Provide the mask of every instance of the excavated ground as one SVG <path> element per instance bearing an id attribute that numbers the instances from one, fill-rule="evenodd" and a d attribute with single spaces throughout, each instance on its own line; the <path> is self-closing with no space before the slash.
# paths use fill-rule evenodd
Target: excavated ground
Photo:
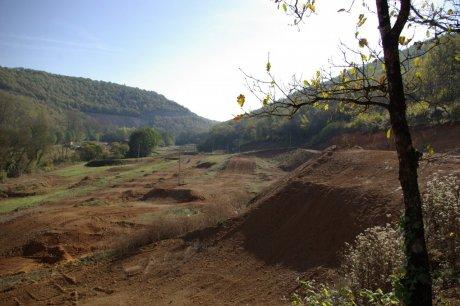
<path id="1" fill-rule="evenodd" d="M 287 304 L 289 295 L 296 287 L 295 277 L 304 276 L 321 280 L 333 280 L 336 276 L 335 271 L 340 262 L 340 254 L 345 242 L 350 242 L 367 227 L 397 221 L 400 215 L 401 205 L 401 191 L 397 179 L 397 158 L 393 151 L 347 150 L 329 150 L 302 165 L 283 178 L 275 182 L 249 202 L 250 210 L 243 215 L 204 229 L 192 232 L 180 238 L 163 240 L 139 249 L 136 254 L 117 259 L 92 257 L 65 264 L 49 266 L 33 272 L 11 275 L 2 279 L 3 290 L 0 294 L 0 304 L 28 303 L 41 304 L 128 305 L 152 304 L 193 305 L 197 304 L 216 305 L 239 304 Z M 213 179 L 216 189 L 218 180 L 223 188 L 241 179 L 242 173 L 248 176 L 248 180 L 263 177 L 245 156 L 230 159 Z M 460 157 L 451 155 L 436 155 L 420 163 L 420 175 L 421 187 L 433 173 L 460 173 Z M 205 189 L 196 187 L 197 195 L 205 195 Z M 225 180 L 220 179 L 237 171 L 241 172 Z M 272 168 L 272 179 L 277 174 Z M 211 180 L 199 182 L 210 184 Z"/>

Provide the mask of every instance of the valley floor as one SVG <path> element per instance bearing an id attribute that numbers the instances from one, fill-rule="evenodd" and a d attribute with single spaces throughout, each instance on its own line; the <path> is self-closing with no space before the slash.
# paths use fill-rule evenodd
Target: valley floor
<path id="1" fill-rule="evenodd" d="M 138 305 L 165 305 L 288 304 L 290 295 L 296 288 L 296 278 L 301 276 L 326 281 L 335 279 L 343 246 L 367 227 L 398 221 L 401 208 L 401 192 L 397 179 L 397 159 L 394 152 L 357 149 L 342 150 L 330 149 L 310 157 L 311 159 L 291 172 L 280 171 L 278 164 L 289 159 L 289 152 L 279 150 L 231 155 L 183 155 L 179 187 L 177 155 L 166 150 L 156 157 L 117 167 L 87 168 L 79 165 L 62 168 L 41 176 L 32 176 L 9 182 L 9 187 L 47 181 L 41 194 L 24 198 L 0 199 L 0 305 L 27 304 Z M 439 154 L 422 160 L 420 168 L 421 186 L 435 173 L 460 173 L 460 156 Z"/>

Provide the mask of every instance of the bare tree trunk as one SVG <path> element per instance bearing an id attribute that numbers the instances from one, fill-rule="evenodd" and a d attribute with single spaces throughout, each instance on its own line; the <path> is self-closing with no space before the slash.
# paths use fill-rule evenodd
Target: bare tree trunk
<path id="1" fill-rule="evenodd" d="M 410 0 L 401 0 L 401 9 L 395 25 L 391 27 L 388 4 L 387 0 L 376 0 L 379 19 L 379 27 L 383 46 L 387 80 L 388 80 L 389 110 L 391 125 L 395 139 L 395 143 L 399 161 L 399 178 L 403 193 L 405 209 L 403 226 L 405 243 L 406 267 L 406 274 L 403 280 L 404 294 L 403 300 L 406 305 L 432 305 L 432 296 L 431 279 L 428 256 L 425 240 L 422 211 L 422 203 L 419 189 L 417 172 L 419 156 L 413 146 L 406 116 L 406 103 L 401 72 L 398 44 L 399 36 L 408 16 L 410 8 Z"/>

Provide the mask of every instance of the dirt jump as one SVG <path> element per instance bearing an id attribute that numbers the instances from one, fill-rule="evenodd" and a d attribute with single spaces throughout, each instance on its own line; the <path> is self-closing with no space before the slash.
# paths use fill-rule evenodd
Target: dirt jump
<path id="1" fill-rule="evenodd" d="M 226 220 L 215 226 L 193 231 L 179 238 L 162 240 L 139 248 L 134 254 L 119 258 L 90 257 L 84 260 L 63 262 L 40 271 L 40 283 L 33 282 L 28 274 L 8 277 L 8 284 L 0 294 L 0 303 L 7 305 L 19 302 L 26 304 L 40 304 L 127 305 L 149 304 L 153 301 L 158 305 L 190 305 L 199 304 L 212 305 L 249 304 L 272 305 L 289 304 L 288 297 L 296 287 L 295 278 L 305 276 L 319 280 L 330 280 L 335 278 L 344 245 L 369 226 L 381 225 L 398 220 L 402 209 L 400 188 L 397 179 L 397 155 L 391 151 L 347 150 L 337 150 L 331 149 L 305 163 L 275 182 L 249 202 L 248 212 L 238 217 Z M 449 155 L 437 155 L 421 161 L 420 168 L 421 187 L 433 173 L 460 172 L 460 157 Z M 255 171 L 255 165 L 245 157 L 234 156 L 224 164 L 223 173 L 230 171 Z M 63 275 L 70 277 L 76 282 L 69 282 Z M 172 197 L 168 190 L 167 197 Z"/>

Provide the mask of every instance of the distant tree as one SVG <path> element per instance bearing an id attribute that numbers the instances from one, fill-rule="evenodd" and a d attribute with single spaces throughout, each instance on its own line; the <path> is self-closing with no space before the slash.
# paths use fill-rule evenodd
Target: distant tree
<path id="1" fill-rule="evenodd" d="M 161 143 L 161 135 L 152 128 L 146 127 L 135 130 L 130 136 L 129 141 L 129 157 L 145 157 L 150 155 L 153 149 Z"/>
<path id="2" fill-rule="evenodd" d="M 34 99 L 54 110 L 61 120 L 57 122 L 63 130 L 69 129 L 74 131 L 73 141 L 81 141 L 85 139 L 97 139 L 93 131 L 102 132 L 107 132 L 107 123 L 111 123 L 116 126 L 125 125 L 148 124 L 167 131 L 174 135 L 187 131 L 204 132 L 211 126 L 212 121 L 198 116 L 182 106 L 155 92 L 101 81 L 95 81 L 88 79 L 58 75 L 28 69 L 0 67 L 0 91 L 7 91 L 16 95 L 29 97 Z M 101 122 L 105 125 L 95 124 L 94 121 Z"/>
<path id="3" fill-rule="evenodd" d="M 102 135 L 102 141 L 109 142 L 109 143 L 114 142 L 127 142 L 129 139 L 129 134 L 136 129 L 132 128 L 122 127 L 115 130 L 112 130 Z"/>
<path id="4" fill-rule="evenodd" d="M 432 305 L 432 284 L 422 216 L 422 203 L 418 183 L 417 169 L 421 154 L 414 149 L 407 119 L 407 103 L 415 98 L 420 81 L 416 72 L 410 80 L 403 80 L 403 76 L 411 70 L 411 61 L 432 49 L 437 45 L 424 46 L 423 42 L 416 42 L 418 47 L 414 49 L 414 53 L 401 57 L 399 46 L 407 46 L 412 39 L 402 36 L 404 27 L 420 25 L 428 27 L 428 33 L 433 33 L 437 37 L 454 33 L 460 33 L 459 14 L 460 3 L 456 0 L 441 1 L 440 5 L 431 1 L 419 1 L 403 0 L 397 1 L 375 0 L 375 8 L 370 8 L 368 1 L 362 0 L 362 11 L 355 25 L 356 31 L 357 49 L 342 45 L 344 63 L 323 71 L 319 70 L 311 80 L 300 80 L 294 77 L 287 87 L 279 83 L 272 74 L 270 60 L 266 66 L 267 78 L 262 79 L 246 74 L 249 89 L 256 95 L 264 107 L 253 115 L 258 116 L 292 116 L 304 107 L 314 107 L 327 110 L 335 102 L 341 109 L 348 108 L 356 109 L 358 113 L 376 107 L 388 111 L 391 126 L 399 161 L 399 178 L 402 188 L 405 207 L 403 226 L 404 233 L 406 262 L 404 279 L 402 279 L 403 293 L 403 300 L 406 305 Z M 316 13 L 316 0 L 274 0 L 278 7 L 294 17 L 294 24 L 298 26 L 307 17 Z M 379 24 L 380 43 L 378 47 L 372 47 L 367 38 L 362 35 L 360 30 L 370 14 L 375 14 Z M 351 0 L 351 6 L 347 8 L 340 8 L 339 12 L 350 12 L 355 5 L 355 1 Z M 241 95 L 236 99 L 241 107 L 245 104 L 245 95 Z M 383 71 L 376 69 L 381 63 Z M 342 70 L 338 76 L 332 72 Z M 282 99 L 276 98 L 281 93 Z"/>
<path id="5" fill-rule="evenodd" d="M 174 145 L 174 137 L 169 133 L 164 131 L 160 132 L 160 133 L 162 140 L 162 145 L 165 146 L 169 146 Z"/>
<path id="6" fill-rule="evenodd" d="M 116 142 L 112 142 L 110 145 L 110 153 L 112 158 L 120 159 L 126 157 L 129 150 L 129 145 L 125 143 Z"/>
<path id="7" fill-rule="evenodd" d="M 43 156 L 47 153 L 54 141 L 49 118 L 42 108 L 29 99 L 25 98 L 18 98 L 12 95 L 0 93 L 0 171 L 6 172 L 7 176 L 14 177 L 21 175 L 23 172 L 28 171 L 37 166 L 41 163 Z"/>
<path id="8" fill-rule="evenodd" d="M 85 161 L 89 161 L 97 159 L 105 158 L 104 149 L 100 144 L 92 142 L 85 142 L 81 144 L 81 145 L 77 150 L 77 152 L 81 160 Z"/>

